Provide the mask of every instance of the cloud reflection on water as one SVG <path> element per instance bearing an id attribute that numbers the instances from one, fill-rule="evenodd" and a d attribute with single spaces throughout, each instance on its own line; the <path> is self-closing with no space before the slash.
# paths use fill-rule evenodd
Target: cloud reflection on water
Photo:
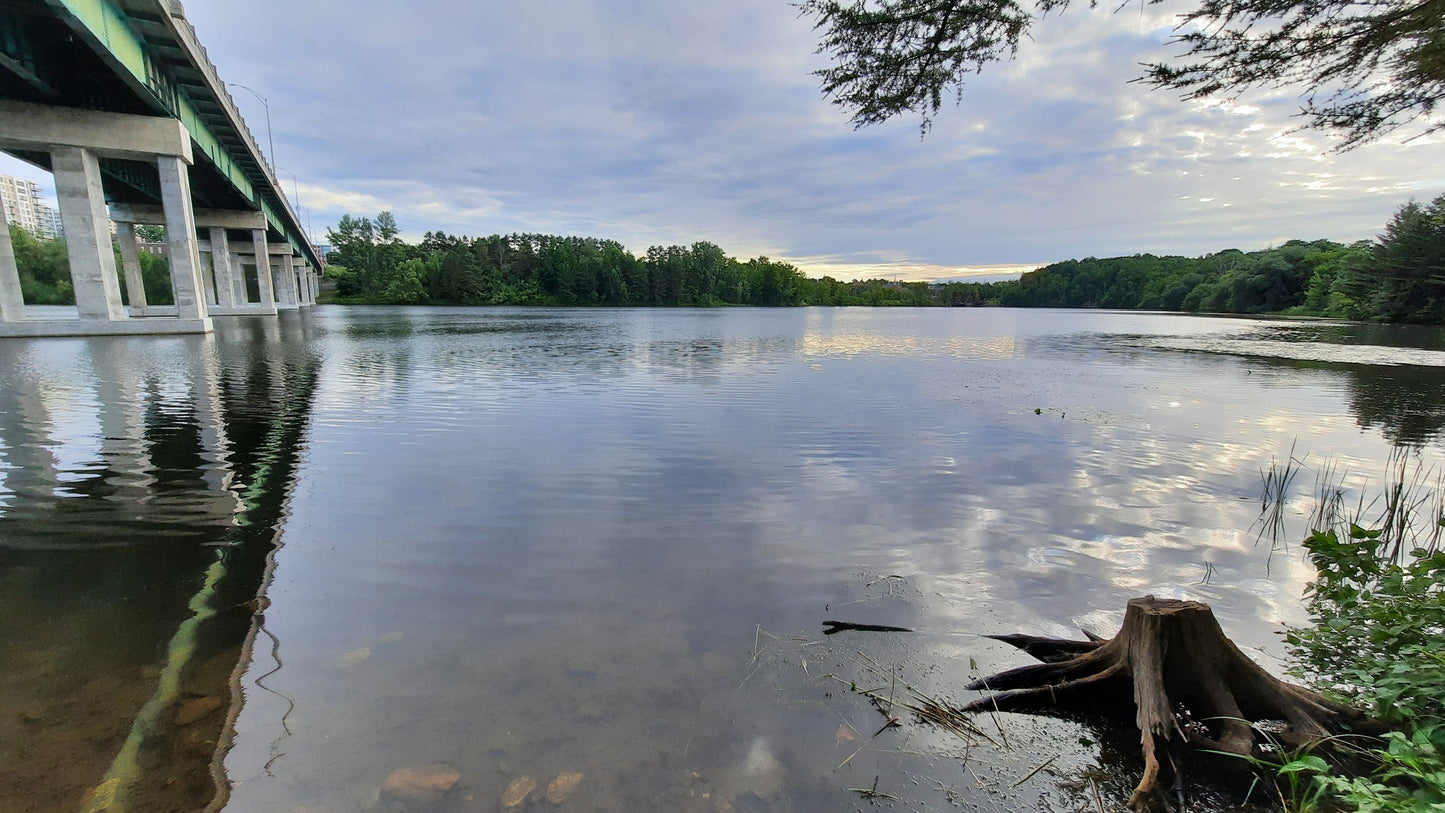
<path id="1" fill-rule="evenodd" d="M 586 770 L 600 799 L 660 807 L 687 769 L 720 783 L 756 739 L 766 739 L 814 801 L 838 802 L 837 758 L 815 747 L 839 722 L 817 700 L 779 674 L 750 679 L 756 629 L 814 638 L 826 612 L 926 629 L 921 647 L 987 671 L 1021 656 L 965 634 L 937 646 L 928 635 L 1019 631 L 1072 636 L 1081 623 L 1109 635 L 1126 598 L 1143 593 L 1207 599 L 1241 645 L 1274 647 L 1278 621 L 1298 620 L 1303 564 L 1253 539 L 1261 468 L 1295 444 L 1361 460 L 1383 459 L 1384 439 L 1350 425 L 1347 384 L 1336 369 L 1265 368 L 1250 359 L 1161 347 L 1171 337 L 1259 330 L 1257 322 L 1152 315 L 1006 311 L 369 309 L 322 312 L 329 330 L 318 340 L 327 363 L 268 620 L 294 651 L 283 678 L 306 722 L 270 778 L 262 769 L 274 727 L 261 709 L 245 718 L 232 769 L 249 804 L 363 797 L 400 759 L 451 761 L 485 798 L 521 771 Z M 860 581 L 898 573 L 914 593 L 894 601 L 854 603 Z M 338 671 L 338 659 L 365 648 L 366 661 Z M 404 646 L 385 649 L 376 642 L 400 629 Z M 620 707 L 597 717 L 588 694 Z M 802 795 L 768 809 L 809 809 Z M 900 656 L 926 669 L 922 650 Z"/>
<path id="2" fill-rule="evenodd" d="M 1336 414 L 1311 415 L 1317 406 L 1301 401 L 1335 398 L 1330 376 L 1293 380 L 1316 389 L 1271 394 L 1269 378 L 1250 383 L 1228 359 L 1174 363 L 1157 351 L 1255 324 L 1243 320 L 1193 321 L 1181 340 L 1178 317 L 1119 316 L 1125 328 L 1157 328 L 1119 347 L 1112 327 L 1100 333 L 1070 333 L 1067 314 L 1061 332 L 989 333 L 994 314 L 915 319 L 902 334 L 875 329 L 883 316 L 842 310 L 746 317 L 708 312 L 630 316 L 526 312 L 521 335 L 493 328 L 433 333 L 436 343 L 420 352 L 410 345 L 385 363 L 360 353 L 343 399 L 388 381 L 436 404 L 442 424 L 467 429 L 478 410 L 520 436 L 495 449 L 475 448 L 470 455 L 538 449 L 543 460 L 566 453 L 575 476 L 515 459 L 507 475 L 518 489 L 539 496 L 523 514 L 597 485 L 602 472 L 619 472 L 634 493 L 664 494 L 682 514 L 726 493 L 746 528 L 809 528 L 820 514 L 847 520 L 811 539 L 806 532 L 789 543 L 793 560 L 865 553 L 878 559 L 878 534 L 902 536 L 898 549 L 939 559 L 914 565 L 931 573 L 982 567 L 999 579 L 1018 577 L 1007 592 L 1031 600 L 1116 602 L 1122 590 L 1223 596 L 1219 583 L 1192 588 L 1209 562 L 1225 580 L 1244 585 L 1264 554 L 1246 540 L 1260 466 L 1299 435 L 1310 444 L 1334 449 Z M 1239 618 L 1298 618 L 1293 592 L 1243 589 Z M 950 457 L 954 465 L 939 467 L 897 456 L 900 445 Z M 808 327 L 797 339 L 749 336 L 739 323 L 771 333 L 795 331 L 802 318 Z M 616 526 L 603 498 L 588 510 Z M 967 360 L 966 372 L 930 359 Z M 514 424 L 521 408 L 531 417 L 528 424 Z M 1044 603 L 1043 615 L 1056 616 L 1060 608 Z M 818 358 L 804 372 L 795 363 Z M 1235 531 L 1209 530 L 1221 522 Z"/>

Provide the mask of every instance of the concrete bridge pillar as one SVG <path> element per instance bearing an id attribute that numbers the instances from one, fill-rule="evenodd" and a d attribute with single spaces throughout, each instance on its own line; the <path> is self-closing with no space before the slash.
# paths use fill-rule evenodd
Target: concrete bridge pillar
<path id="1" fill-rule="evenodd" d="M 213 227 L 209 229 L 211 265 L 216 304 L 220 308 L 230 309 L 236 307 L 236 286 L 233 277 L 233 268 L 226 229 Z"/>
<path id="2" fill-rule="evenodd" d="M 243 265 L 238 257 L 233 255 L 231 260 L 233 273 L 232 277 L 235 288 L 234 295 L 234 300 L 236 307 L 249 310 L 255 307 L 249 298 L 249 290 L 248 279 Z"/>
<path id="3" fill-rule="evenodd" d="M 244 243 L 229 243 L 231 267 L 233 271 L 236 299 L 233 306 L 225 310 L 217 309 L 212 311 L 213 315 L 275 315 L 277 311 L 267 253 L 266 233 L 264 229 L 251 229 L 252 241 L 249 245 Z M 249 298 L 249 288 L 248 267 L 253 267 L 256 276 L 259 301 L 252 302 Z M 261 263 L 258 267 L 253 264 L 259 256 Z"/>
<path id="4" fill-rule="evenodd" d="M 117 222 L 115 239 L 120 252 L 125 282 L 127 305 L 133 309 L 145 310 L 147 304 L 133 223 Z"/>
<path id="5" fill-rule="evenodd" d="M 268 244 L 265 229 L 253 229 L 252 234 L 253 250 L 261 309 L 274 314 L 277 310 L 272 273 L 270 266 Z"/>
<path id="6" fill-rule="evenodd" d="M 20 285 L 19 277 L 7 220 L 4 208 L 0 206 L 0 322 L 24 321 L 25 317 L 23 295 Z"/>
<path id="7" fill-rule="evenodd" d="M 11 318 L 13 296 L 6 295 L 5 318 L 0 321 L 0 336 L 65 336 L 139 333 L 194 333 L 212 330 L 200 291 L 199 264 L 191 205 L 188 171 L 192 158 L 190 135 L 177 119 L 123 114 L 0 100 L 0 149 L 48 153 L 58 193 L 62 225 L 65 231 L 78 319 L 43 320 Z M 179 319 L 131 319 L 122 301 L 99 165 L 99 156 L 156 164 L 167 228 L 172 279 L 178 306 Z M 0 271 L 0 291 L 9 288 L 9 272 Z"/>
<path id="8" fill-rule="evenodd" d="M 209 250 L 209 243 L 202 245 L 198 245 L 198 258 L 202 289 L 200 294 L 207 306 L 208 311 L 217 307 L 219 303 L 212 260 Z M 201 249 L 207 249 L 203 253 Z"/>
<path id="9" fill-rule="evenodd" d="M 274 253 L 266 259 L 272 281 L 276 307 L 278 311 L 290 309 L 286 299 L 286 289 L 284 277 L 279 271 L 278 260 Z M 273 252 L 275 247 L 270 247 Z M 258 264 L 260 259 L 258 255 Z"/>
<path id="10" fill-rule="evenodd" d="M 304 293 L 300 285 L 300 280 L 296 270 L 294 256 L 288 256 L 285 260 L 285 272 L 287 279 L 288 286 L 291 290 L 291 298 L 295 305 L 300 308 L 305 306 Z"/>
<path id="11" fill-rule="evenodd" d="M 191 213 L 193 223 L 206 234 L 206 238 L 195 241 L 202 278 L 202 297 L 207 303 L 207 316 L 230 315 L 275 315 L 274 302 L 250 301 L 246 266 L 254 251 L 255 236 L 259 234 L 264 243 L 267 225 L 265 215 L 259 211 L 238 210 L 194 209 Z M 111 217 L 118 223 L 162 224 L 167 222 L 164 207 L 144 204 L 111 204 Z M 231 234 L 238 231 L 250 232 L 252 243 L 232 241 Z M 263 280 L 258 277 L 258 287 L 263 286 L 270 292 L 271 281 L 269 271 Z M 158 308 L 152 308 L 144 315 L 157 315 Z"/>
<path id="12" fill-rule="evenodd" d="M 253 305 L 249 299 L 249 294 L 245 270 L 237 251 L 227 239 L 227 250 L 231 282 L 233 287 L 232 298 L 233 306 L 243 311 L 249 311 L 253 309 Z"/>
<path id="13" fill-rule="evenodd" d="M 211 329 L 203 289 L 187 165 L 179 156 L 159 156 L 158 163 L 168 244 L 168 259 L 178 317 L 183 320 L 207 320 L 206 333 Z"/>
<path id="14" fill-rule="evenodd" d="M 83 321 L 90 320 L 120 321 L 128 318 L 122 301 L 109 232 L 109 221 L 103 194 L 99 166 L 95 153 L 83 147 L 65 146 L 51 149 L 52 168 L 69 257 L 72 281 L 79 318 Z"/>
<path id="15" fill-rule="evenodd" d="M 308 277 L 308 270 L 304 262 L 297 258 L 293 257 L 293 268 L 298 284 L 298 304 L 303 307 L 311 306 L 310 293 L 310 287 Z"/>
<path id="16" fill-rule="evenodd" d="M 308 307 L 315 304 L 311 269 L 303 258 L 294 257 L 292 261 L 294 273 L 296 277 L 299 291 L 298 302 L 299 306 Z"/>
<path id="17" fill-rule="evenodd" d="M 298 291 L 291 256 L 288 252 L 284 254 L 272 256 L 276 278 L 279 297 L 278 309 L 294 310 L 298 308 Z"/>

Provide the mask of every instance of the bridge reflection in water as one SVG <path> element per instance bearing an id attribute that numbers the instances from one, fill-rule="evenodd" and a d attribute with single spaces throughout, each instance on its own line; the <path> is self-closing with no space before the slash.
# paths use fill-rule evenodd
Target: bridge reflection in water
<path id="1" fill-rule="evenodd" d="M 219 767 L 241 699 L 239 683 L 262 617 L 255 612 L 283 521 L 321 362 L 308 339 L 308 314 L 291 313 L 274 320 L 219 319 L 216 334 L 155 338 L 101 337 L 0 341 L 0 810 L 195 810 L 223 805 L 227 786 Z"/>

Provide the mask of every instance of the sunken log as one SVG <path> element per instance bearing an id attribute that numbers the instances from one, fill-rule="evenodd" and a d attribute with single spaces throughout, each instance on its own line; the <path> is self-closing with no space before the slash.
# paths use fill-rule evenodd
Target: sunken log
<path id="1" fill-rule="evenodd" d="M 968 704 L 962 711 L 1044 713 L 1055 711 L 1097 711 L 1104 708 L 1132 709 L 1140 733 L 1145 771 L 1129 803 L 1136 811 L 1148 807 L 1167 763 L 1178 787 L 1180 758 L 1185 747 L 1269 760 L 1253 722 L 1277 721 L 1285 727 L 1269 736 L 1290 747 L 1321 742 L 1340 734 L 1382 735 L 1388 727 L 1361 712 L 1302 687 L 1279 681 L 1247 657 L 1225 636 L 1210 607 L 1202 602 L 1146 597 L 1129 600 L 1122 629 L 1110 640 L 1077 642 L 1024 636 L 995 636 L 1047 662 L 1018 668 L 973 682 L 967 689 L 997 692 Z"/>

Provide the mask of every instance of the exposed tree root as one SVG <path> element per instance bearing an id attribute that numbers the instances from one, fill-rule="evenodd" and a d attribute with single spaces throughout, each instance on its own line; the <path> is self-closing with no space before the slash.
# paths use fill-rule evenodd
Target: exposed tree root
<path id="1" fill-rule="evenodd" d="M 1266 759 L 1252 723 L 1277 720 L 1286 726 L 1273 739 L 1292 747 L 1317 743 L 1339 734 L 1381 735 L 1387 727 L 1361 712 L 1304 688 L 1280 681 L 1249 659 L 1225 636 L 1208 604 L 1147 596 L 1129 600 L 1122 629 L 1108 641 L 1069 641 L 1017 635 L 994 636 L 1046 662 L 1014 669 L 971 683 L 969 689 L 997 692 L 967 705 L 963 710 L 1044 713 L 1051 711 L 1095 711 L 1110 707 L 1127 709 L 1131 699 L 1145 763 L 1144 775 L 1129 802 L 1137 811 L 1148 806 L 1166 767 L 1179 781 L 1175 757 L 1186 747 Z"/>

